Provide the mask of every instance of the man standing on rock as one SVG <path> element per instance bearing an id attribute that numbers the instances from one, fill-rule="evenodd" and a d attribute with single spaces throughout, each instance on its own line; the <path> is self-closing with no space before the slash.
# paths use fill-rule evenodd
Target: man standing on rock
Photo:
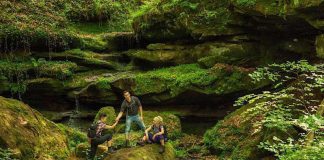
<path id="1" fill-rule="evenodd" d="M 117 123 L 122 116 L 125 111 L 126 113 L 126 127 L 125 131 L 126 141 L 126 147 L 129 147 L 130 143 L 129 142 L 129 135 L 130 129 L 132 122 L 135 122 L 141 129 L 141 130 L 145 132 L 145 126 L 143 120 L 143 111 L 142 106 L 140 100 L 136 97 L 131 95 L 128 91 L 124 91 L 123 94 L 124 98 L 125 98 L 121 106 L 120 112 L 116 118 L 116 121 Z M 139 111 L 140 115 L 138 113 Z"/>

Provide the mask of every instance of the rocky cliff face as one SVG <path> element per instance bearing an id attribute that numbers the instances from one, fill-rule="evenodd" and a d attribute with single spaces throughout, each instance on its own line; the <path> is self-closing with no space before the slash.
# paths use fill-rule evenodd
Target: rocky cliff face
<path id="1" fill-rule="evenodd" d="M 122 91 L 126 89 L 139 96 L 145 106 L 178 105 L 210 105 L 213 111 L 217 111 L 219 104 L 233 101 L 236 98 L 247 93 L 255 92 L 272 84 L 268 80 L 255 84 L 248 75 L 257 67 L 269 64 L 304 59 L 314 62 L 323 62 L 324 54 L 324 0 L 220 0 L 216 2 L 212 0 L 178 0 L 112 1 L 108 0 L 83 2 L 77 1 L 56 0 L 52 1 L 0 1 L 0 28 L 0 95 L 20 99 L 38 109 L 56 111 L 73 110 L 76 101 L 86 108 L 97 108 L 108 105 L 119 106 L 122 99 Z M 65 136 L 61 136 L 52 123 L 44 119 L 35 111 L 17 101 L 1 98 L 0 102 L 4 108 L 3 134 L 13 133 L 7 137 L 0 137 L 0 144 L 5 147 L 15 148 L 15 155 L 29 157 L 50 157 L 54 159 L 55 155 L 66 156 Z M 218 135 L 225 138 L 229 145 L 217 138 L 209 145 L 215 150 L 228 155 L 228 150 L 239 153 L 242 146 L 248 148 L 245 153 L 235 155 L 251 158 L 256 146 L 264 137 L 263 133 L 249 137 L 249 124 L 241 122 L 239 112 L 247 108 L 246 106 L 231 115 L 209 132 L 211 137 Z M 237 137 L 241 135 L 252 139 L 249 144 Z M 41 141 L 20 137 L 22 133 L 31 137 L 38 137 Z M 13 115 L 20 118 L 21 124 L 16 124 Z M 11 130 L 9 124 L 17 125 L 17 129 Z M 235 125 L 237 119 L 243 127 Z M 40 152 L 40 146 L 44 146 L 44 152 Z M 258 117 L 247 121 L 256 121 Z M 53 136 L 58 143 L 54 144 Z M 56 129 L 49 133 L 50 128 Z M 41 121 L 41 126 L 35 125 Z"/>
<path id="2" fill-rule="evenodd" d="M 73 33 L 79 43 L 73 46 L 66 43 L 67 47 L 62 47 L 54 53 L 39 52 L 32 52 L 31 56 L 36 59 L 43 58 L 60 62 L 66 60 L 74 62 L 77 66 L 73 68 L 63 65 L 58 71 L 56 67 L 41 67 L 48 74 L 37 74 L 40 67 L 31 65 L 29 70 L 19 68 L 9 67 L 1 69 L 6 76 L 2 78 L 1 83 L 4 87 L 0 90 L 3 94 L 8 95 L 19 92 L 27 92 L 21 97 L 34 106 L 49 106 L 44 100 L 56 103 L 54 108 L 68 109 L 73 107 L 73 103 L 77 94 L 84 104 L 96 103 L 100 105 L 114 105 L 119 104 L 121 90 L 128 89 L 141 97 L 146 104 L 152 105 L 171 104 L 175 105 L 206 102 L 214 104 L 224 97 L 233 97 L 260 87 L 249 84 L 245 77 L 254 67 L 271 63 L 304 58 L 312 60 L 322 57 L 322 38 L 321 33 L 323 29 L 321 13 L 323 9 L 323 1 L 315 1 L 304 2 L 294 1 L 258 1 L 223 0 L 216 4 L 212 1 L 207 0 L 199 1 L 189 1 L 149 1 L 139 5 L 143 8 L 133 16 L 133 25 L 134 34 L 130 32 L 108 33 L 98 27 L 91 25 L 83 18 L 79 19 L 81 25 L 71 25 L 69 21 L 77 11 L 64 8 L 57 8 L 60 12 L 65 12 L 69 16 L 56 15 L 56 11 L 44 6 L 39 6 L 34 9 L 44 9 L 50 15 L 61 17 L 69 33 Z M 198 72 L 202 73 L 201 77 L 190 77 L 189 72 Z M 185 104 L 183 97 L 201 97 L 193 98 Z M 56 31 L 60 31 L 60 25 L 51 27 Z M 47 93 L 40 98 L 37 94 L 41 92 Z M 15 85 L 15 79 L 19 79 L 19 86 Z M 3 7 L 12 4 L 3 2 Z M 25 62 L 16 62 L 18 67 Z M 17 23 L 10 21 L 12 25 L 17 27 Z M 159 70 L 162 66 L 171 68 Z M 153 69 L 158 69 L 157 71 L 145 72 Z M 12 32 L 5 32 L 10 36 Z M 14 52 L 17 57 L 19 52 Z M 40 23 L 38 19 L 34 23 Z M 31 80 L 25 82 L 26 78 Z"/>

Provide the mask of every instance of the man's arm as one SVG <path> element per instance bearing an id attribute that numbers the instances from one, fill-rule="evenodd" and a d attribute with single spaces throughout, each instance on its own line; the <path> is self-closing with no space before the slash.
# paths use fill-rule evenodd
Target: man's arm
<path id="1" fill-rule="evenodd" d="M 139 107 L 140 117 L 143 122 L 143 108 L 141 103 L 139 99 L 138 98 L 137 96 L 135 99 L 135 100 Z"/>
<path id="2" fill-rule="evenodd" d="M 143 111 L 142 106 L 139 106 L 140 115 L 142 122 L 143 120 Z"/>
<path id="3" fill-rule="evenodd" d="M 118 115 L 115 120 L 118 124 L 120 118 L 122 117 L 123 113 L 123 111 L 120 111 Z"/>
<path id="4" fill-rule="evenodd" d="M 120 112 L 119 113 L 115 120 L 117 123 L 119 121 L 122 116 L 124 111 L 126 107 L 125 105 L 125 101 L 124 101 L 121 106 Z"/>

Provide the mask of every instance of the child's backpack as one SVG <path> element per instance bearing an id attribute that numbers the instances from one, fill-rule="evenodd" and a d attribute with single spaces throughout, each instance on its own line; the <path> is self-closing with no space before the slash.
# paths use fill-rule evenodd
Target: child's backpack
<path id="1" fill-rule="evenodd" d="M 96 133 L 98 125 L 98 123 L 92 123 L 94 124 L 90 124 L 92 125 L 88 128 L 87 133 L 88 138 L 92 139 L 96 137 Z"/>

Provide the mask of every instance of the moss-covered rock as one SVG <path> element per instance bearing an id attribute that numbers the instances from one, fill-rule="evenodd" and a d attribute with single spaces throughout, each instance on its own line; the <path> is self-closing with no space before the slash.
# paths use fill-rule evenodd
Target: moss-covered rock
<path id="1" fill-rule="evenodd" d="M 116 114 L 115 109 L 113 107 L 109 106 L 105 107 L 104 107 L 99 110 L 95 117 L 94 122 L 97 122 L 99 119 L 99 115 L 103 113 L 105 113 L 107 116 L 106 122 L 105 123 L 109 125 L 111 125 L 115 122 Z"/>
<path id="2" fill-rule="evenodd" d="M 42 53 L 34 53 L 34 57 L 35 56 L 49 59 L 50 58 L 53 60 L 59 60 L 63 61 L 68 60 L 76 63 L 81 66 L 85 66 L 91 68 L 100 68 L 113 69 L 117 70 L 121 69 L 121 65 L 117 63 L 119 62 L 120 57 L 122 56 L 118 54 L 114 54 L 96 53 L 92 51 L 87 50 L 75 49 L 71 49 L 73 50 L 68 50 L 63 52 L 57 53 L 44 54 Z"/>
<path id="3" fill-rule="evenodd" d="M 69 149 L 72 153 L 75 150 L 80 143 L 85 143 L 89 140 L 88 139 L 85 133 L 80 131 L 77 129 L 69 127 L 63 124 L 57 124 L 57 126 L 67 137 L 67 141 Z"/>
<path id="4" fill-rule="evenodd" d="M 252 84 L 248 75 L 251 71 L 251 69 L 228 65 L 222 64 L 218 64 L 209 69 L 202 68 L 197 64 L 186 64 L 173 67 L 164 68 L 143 72 L 119 72 L 115 74 L 105 75 L 107 74 L 100 74 L 95 77 L 91 77 L 92 82 L 85 83 L 81 82 L 79 86 L 80 93 L 78 98 L 85 103 L 101 103 L 107 105 L 120 105 L 118 100 L 122 90 L 130 90 L 135 95 L 140 97 L 142 102 L 146 105 L 168 103 L 180 103 L 180 99 L 189 96 L 198 96 L 202 98 L 199 98 L 186 99 L 186 101 L 181 101 L 181 103 L 195 103 L 200 102 L 205 103 L 209 102 L 214 103 L 218 100 L 214 98 L 210 98 L 210 96 L 220 96 L 249 91 L 265 85 L 265 83 L 257 84 L 258 85 Z M 69 96 L 74 99 L 74 95 Z"/>
<path id="5" fill-rule="evenodd" d="M 171 137 L 181 132 L 181 123 L 179 117 L 173 114 L 165 112 L 149 111 L 144 111 L 143 114 L 144 124 L 145 122 L 146 127 L 153 125 L 153 118 L 157 116 L 161 116 L 163 119 L 163 124 L 167 127 L 168 135 Z"/>
<path id="6" fill-rule="evenodd" d="M 143 61 L 147 63 L 151 66 L 159 66 L 157 67 L 164 66 L 179 64 L 192 63 L 194 62 L 194 57 L 192 57 L 188 51 L 180 50 L 181 51 L 175 50 L 152 50 L 154 51 L 148 50 L 130 50 L 125 53 L 130 57 L 140 60 L 138 63 L 143 65 L 144 64 Z"/>
<path id="7" fill-rule="evenodd" d="M 270 153 L 268 153 L 257 147 L 261 142 L 269 140 L 272 141 L 272 138 L 275 136 L 281 139 L 285 139 L 289 136 L 295 136 L 299 133 L 291 126 L 285 131 L 274 128 L 268 128 L 262 127 L 257 123 L 261 121 L 265 118 L 265 111 L 261 108 L 256 106 L 259 103 L 267 103 L 268 98 L 264 98 L 262 99 L 256 100 L 249 104 L 243 106 L 224 118 L 224 120 L 219 121 L 215 126 L 207 131 L 204 136 L 204 142 L 209 149 L 213 152 L 226 159 L 259 159 Z"/>
<path id="8" fill-rule="evenodd" d="M 232 21 L 234 19 L 234 15 L 230 12 L 229 7 L 230 4 L 228 0 L 219 1 L 219 3 L 212 3 L 214 1 L 206 0 L 198 2 L 193 0 L 187 1 L 174 1 L 169 0 L 165 1 L 159 1 L 149 2 L 136 12 L 134 14 L 133 29 L 140 37 L 146 41 L 155 42 L 160 42 L 194 38 L 199 40 L 202 36 L 207 37 L 210 35 L 222 36 L 220 35 L 233 35 L 242 33 L 241 29 L 229 26 L 230 22 L 238 22 L 238 20 Z"/>
<path id="9" fill-rule="evenodd" d="M 171 160 L 175 159 L 174 149 L 170 143 L 166 143 L 165 150 L 166 151 L 162 154 L 159 153 L 159 145 L 155 144 L 146 145 L 143 147 L 138 147 L 121 149 L 116 152 L 116 153 L 109 155 L 104 159 L 109 160 L 120 160 L 118 159 L 133 160 L 141 159 L 148 160 Z"/>
<path id="10" fill-rule="evenodd" d="M 106 152 L 108 148 L 105 143 L 101 145 L 98 146 L 98 149 L 96 155 L 98 157 L 102 157 L 102 156 L 106 159 L 143 159 L 141 158 L 147 159 L 154 160 L 152 159 L 164 160 L 175 159 L 175 156 L 173 147 L 170 143 L 166 143 L 166 149 L 165 153 L 161 154 L 159 152 L 159 148 L 157 144 L 153 144 L 144 146 L 145 147 L 136 146 L 136 142 L 140 140 L 143 136 L 143 134 L 139 132 L 131 132 L 130 137 L 130 142 L 131 148 L 124 148 L 125 142 L 125 135 L 123 134 L 114 134 L 113 137 L 113 147 L 118 148 L 117 153 L 107 155 L 107 154 L 104 153 Z M 90 147 L 89 143 L 81 143 L 77 145 L 75 153 L 76 157 L 80 158 L 85 159 L 90 148 Z"/>
<path id="11" fill-rule="evenodd" d="M 251 16 L 258 17 L 256 20 L 259 24 L 260 23 L 267 21 L 273 24 L 272 29 L 281 30 L 292 31 L 296 31 L 299 29 L 292 29 L 291 26 L 298 26 L 310 29 L 313 27 L 319 29 L 324 29 L 323 20 L 316 13 L 323 8 L 323 0 L 315 1 L 280 1 L 262 1 L 264 0 L 259 1 L 255 0 L 256 1 L 249 1 L 231 0 L 231 3 L 236 7 L 236 11 L 242 14 L 253 15 Z M 271 16 L 274 22 L 267 18 L 266 17 Z M 260 16 L 266 16 L 263 18 Z"/>
<path id="12" fill-rule="evenodd" d="M 10 148 L 15 151 L 15 153 L 18 157 L 26 159 L 63 159 L 67 157 L 69 153 L 67 142 L 67 138 L 61 130 L 52 122 L 43 117 L 40 113 L 19 101 L 2 97 L 0 97 L 0 107 L 2 111 L 0 114 L 3 120 L 0 123 L 1 128 L 0 133 L 0 148 Z"/>
<path id="13" fill-rule="evenodd" d="M 126 52 L 127 55 L 133 58 L 141 60 L 137 63 L 143 65 L 143 62 L 156 66 L 176 65 L 190 63 L 198 63 L 206 67 L 211 67 L 217 63 L 221 63 L 252 66 L 260 64 L 261 57 L 257 47 L 256 48 L 254 43 L 245 43 L 237 44 L 231 43 L 209 42 L 204 43 L 195 45 L 173 45 L 160 43 L 148 45 L 146 50 L 130 50 Z"/>
<path id="14" fill-rule="evenodd" d="M 113 32 L 109 33 L 105 33 L 103 36 L 105 41 L 107 41 L 109 47 L 107 48 L 110 48 L 110 51 L 116 50 L 120 51 L 121 50 L 125 50 L 133 48 L 137 46 L 137 44 L 136 35 L 132 32 Z"/>

